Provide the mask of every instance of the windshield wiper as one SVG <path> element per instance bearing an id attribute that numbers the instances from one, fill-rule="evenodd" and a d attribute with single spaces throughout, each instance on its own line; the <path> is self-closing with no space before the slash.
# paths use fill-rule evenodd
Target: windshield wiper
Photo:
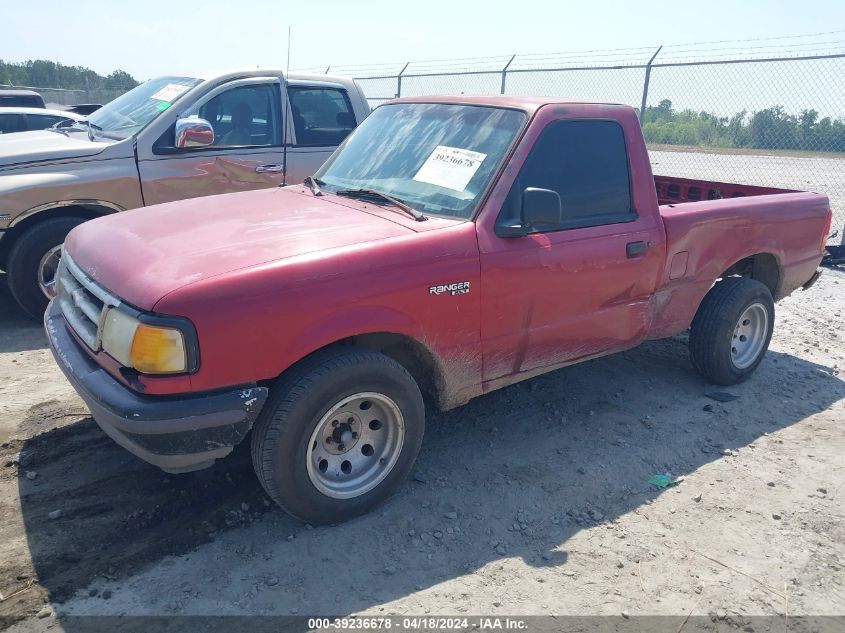
<path id="1" fill-rule="evenodd" d="M 360 189 L 353 189 L 339 190 L 333 193 L 340 196 L 357 197 L 379 198 L 387 201 L 394 205 L 413 217 L 417 221 L 424 221 L 429 220 L 427 216 L 400 200 L 383 192 L 371 189 L 362 188 Z"/>
<path id="2" fill-rule="evenodd" d="M 303 182 L 310 190 L 315 197 L 323 195 L 320 185 L 325 183 L 320 180 L 315 178 L 311 176 L 307 176 Z"/>
<path id="3" fill-rule="evenodd" d="M 83 120 L 79 121 L 72 121 L 70 125 L 64 124 L 61 122 L 55 124 L 49 128 L 46 128 L 50 131 L 53 131 L 61 133 L 67 137 L 71 131 L 85 131 L 86 128 L 77 127 L 83 124 L 87 125 L 87 121 Z"/>
<path id="4" fill-rule="evenodd" d="M 102 131 L 102 127 L 96 125 L 92 123 L 88 120 L 84 120 L 83 123 L 87 126 L 88 130 L 88 136 L 90 141 L 94 141 L 95 137 L 94 130 Z"/>

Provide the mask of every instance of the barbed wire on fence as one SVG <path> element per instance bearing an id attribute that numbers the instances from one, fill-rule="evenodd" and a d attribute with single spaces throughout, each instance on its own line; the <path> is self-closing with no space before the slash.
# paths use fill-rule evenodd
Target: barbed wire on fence
<path id="1" fill-rule="evenodd" d="M 525 53 L 480 57 L 470 57 L 362 64 L 348 64 L 317 66 L 298 69 L 304 72 L 326 72 L 330 69 L 337 74 L 350 74 L 363 77 L 374 75 L 397 74 L 402 67 L 409 65 L 407 73 L 442 71 L 456 71 L 501 70 L 502 65 L 514 56 L 513 68 L 517 68 L 523 64 L 533 69 L 539 66 L 573 66 L 580 59 L 586 59 L 590 66 L 603 65 L 630 65 L 645 64 L 657 48 L 658 44 L 644 46 L 592 49 L 576 49 L 546 53 Z M 662 44 L 662 57 L 664 62 L 717 60 L 729 57 L 758 58 L 762 57 L 818 55 L 845 53 L 845 29 L 815 33 L 733 40 L 716 40 Z"/>

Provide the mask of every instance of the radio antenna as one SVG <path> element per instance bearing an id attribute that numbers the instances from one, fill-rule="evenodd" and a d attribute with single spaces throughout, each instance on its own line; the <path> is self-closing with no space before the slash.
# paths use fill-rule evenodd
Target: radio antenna
<path id="1" fill-rule="evenodd" d="M 290 66 L 290 62 L 291 40 L 291 27 L 289 24 L 288 29 L 287 54 L 286 71 L 289 72 Z"/>
<path id="2" fill-rule="evenodd" d="M 291 34 L 291 27 L 289 24 L 288 28 L 287 55 L 286 68 L 283 79 L 284 92 L 283 97 L 283 122 L 282 126 L 283 136 L 283 179 L 282 186 L 287 185 L 287 149 L 289 140 L 288 127 L 288 103 L 290 95 L 288 88 L 288 82 L 290 66 Z"/>

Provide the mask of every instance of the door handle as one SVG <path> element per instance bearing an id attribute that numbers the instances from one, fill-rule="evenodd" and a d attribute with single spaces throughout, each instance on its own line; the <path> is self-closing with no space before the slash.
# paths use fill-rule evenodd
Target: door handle
<path id="1" fill-rule="evenodd" d="M 627 258 L 636 258 L 642 256 L 651 245 L 651 242 L 647 243 L 644 241 L 637 241 L 635 242 L 631 242 L 626 245 L 626 254 Z"/>
<path id="2" fill-rule="evenodd" d="M 281 173 L 285 171 L 284 165 L 280 164 L 264 164 L 255 166 L 255 173 Z"/>

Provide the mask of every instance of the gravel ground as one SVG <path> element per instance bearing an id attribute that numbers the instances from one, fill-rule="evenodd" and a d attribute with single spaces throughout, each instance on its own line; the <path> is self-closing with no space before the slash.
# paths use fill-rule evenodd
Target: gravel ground
<path id="1" fill-rule="evenodd" d="M 17 316 L 0 282 L 0 593 L 0 628 L 21 631 L 69 629 L 70 616 L 92 614 L 432 614 L 704 615 L 730 628 L 743 626 L 746 616 L 845 615 L 845 504 L 845 382 L 839 374 L 845 363 L 845 272 L 827 271 L 815 287 L 780 302 L 771 351 L 751 381 L 725 390 L 737 398 L 724 403 L 704 395 L 712 391 L 690 367 L 684 337 L 652 342 L 626 353 L 564 369 L 477 399 L 459 410 L 429 416 L 427 434 L 414 475 L 393 499 L 371 514 L 339 526 L 313 528 L 298 523 L 271 506 L 255 480 L 246 450 L 239 450 L 210 470 L 171 477 L 125 453 L 101 433 L 50 358 L 40 327 Z M 684 477 L 678 484 L 660 491 L 647 480 L 659 472 Z"/>

